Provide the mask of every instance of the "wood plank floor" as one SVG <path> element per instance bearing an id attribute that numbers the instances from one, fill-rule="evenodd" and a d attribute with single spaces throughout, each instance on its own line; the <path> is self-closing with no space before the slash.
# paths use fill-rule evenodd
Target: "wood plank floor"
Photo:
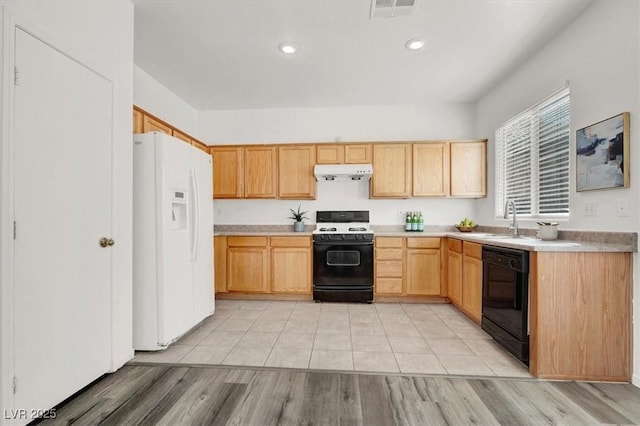
<path id="1" fill-rule="evenodd" d="M 44 420 L 40 424 L 109 425 L 289 425 L 297 424 L 324 425 L 458 425 L 470 424 L 491 425 L 529 425 L 552 424 L 575 425 L 598 424 L 640 424 L 640 389 L 629 384 L 537 381 L 530 379 L 514 379 L 362 374 L 304 370 L 170 365 L 128 365 L 94 383 L 58 407 L 56 420 Z"/>

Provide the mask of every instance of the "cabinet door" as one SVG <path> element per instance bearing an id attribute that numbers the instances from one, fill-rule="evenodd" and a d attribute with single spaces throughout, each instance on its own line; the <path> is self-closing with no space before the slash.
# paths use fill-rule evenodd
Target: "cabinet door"
<path id="1" fill-rule="evenodd" d="M 305 199 L 315 199 L 316 187 L 316 182 L 313 169 L 316 162 L 316 147 L 312 145 L 310 146 L 278 146 L 278 198 Z"/>
<path id="2" fill-rule="evenodd" d="M 214 289 L 216 293 L 222 293 L 227 292 L 227 236 L 216 236 L 214 239 L 214 278 L 215 284 Z"/>
<path id="3" fill-rule="evenodd" d="M 376 237 L 375 242 L 375 261 L 374 265 L 375 269 L 375 294 L 386 295 L 402 295 L 404 292 L 404 283 L 403 238 L 399 237 Z"/>
<path id="4" fill-rule="evenodd" d="M 372 162 L 371 145 L 369 144 L 351 144 L 344 146 L 344 162 L 347 164 L 368 164 Z"/>
<path id="5" fill-rule="evenodd" d="M 192 144 L 192 140 L 189 136 L 182 132 L 176 129 L 173 129 L 172 131 L 172 135 L 177 138 L 189 144 Z"/>
<path id="6" fill-rule="evenodd" d="M 244 194 L 246 198 L 275 198 L 277 191 L 277 147 L 271 146 L 255 147 L 253 146 L 244 148 L 244 161 L 245 165 L 244 182 Z"/>
<path id="7" fill-rule="evenodd" d="M 462 197 L 477 198 L 486 196 L 486 141 L 478 142 L 461 142 L 451 143 L 450 147 L 451 181 L 451 197 Z"/>
<path id="8" fill-rule="evenodd" d="M 312 258 L 311 248 L 293 247 L 273 247 L 271 251 L 271 291 L 275 293 L 297 293 L 310 294 L 311 290 Z"/>
<path id="9" fill-rule="evenodd" d="M 227 287 L 228 291 L 256 292 L 265 292 L 268 288 L 267 282 L 268 254 L 268 249 L 265 247 L 229 247 L 228 251 L 227 268 Z"/>
<path id="10" fill-rule="evenodd" d="M 408 198 L 411 192 L 411 144 L 393 143 L 395 144 L 379 144 L 373 145 L 373 173 L 371 185 L 371 197 L 390 198 Z"/>
<path id="11" fill-rule="evenodd" d="M 192 139 L 191 142 L 192 146 L 193 146 L 205 152 L 209 152 L 209 146 L 195 139 Z"/>
<path id="12" fill-rule="evenodd" d="M 213 198 L 217 199 L 230 198 L 243 198 L 244 169 L 243 147 L 210 147 L 209 150 L 213 158 Z"/>
<path id="13" fill-rule="evenodd" d="M 133 133 L 143 133 L 143 113 L 135 109 L 133 111 Z"/>
<path id="14" fill-rule="evenodd" d="M 462 265 L 463 257 L 461 253 L 450 251 L 448 253 L 447 276 L 447 284 L 448 296 L 451 300 L 453 304 L 459 307 L 462 305 L 462 279 L 463 281 L 462 272 L 463 267 Z"/>
<path id="15" fill-rule="evenodd" d="M 449 196 L 449 143 L 423 143 L 421 144 L 413 144 L 413 196 Z"/>
<path id="16" fill-rule="evenodd" d="M 317 145 L 317 164 L 343 164 L 345 157 L 345 149 L 344 145 L 330 144 Z"/>
<path id="17" fill-rule="evenodd" d="M 478 323 L 480 323 L 482 314 L 482 277 L 483 269 L 481 260 L 465 255 L 463 260 L 462 297 L 462 302 L 463 308 L 468 315 Z"/>
<path id="18" fill-rule="evenodd" d="M 143 133 L 152 132 L 162 132 L 172 136 L 172 128 L 165 124 L 146 115 L 143 115 Z"/>
<path id="19" fill-rule="evenodd" d="M 412 249 L 407 251 L 407 295 L 421 295 L 440 296 L 440 250 L 430 249 Z"/>

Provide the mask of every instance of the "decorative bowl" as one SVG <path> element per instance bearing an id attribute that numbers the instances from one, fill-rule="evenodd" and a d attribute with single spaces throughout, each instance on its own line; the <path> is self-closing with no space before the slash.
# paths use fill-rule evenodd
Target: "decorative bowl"
<path id="1" fill-rule="evenodd" d="M 471 226 L 465 226 L 455 225 L 456 229 L 461 232 L 473 232 L 477 227 L 477 225 Z"/>

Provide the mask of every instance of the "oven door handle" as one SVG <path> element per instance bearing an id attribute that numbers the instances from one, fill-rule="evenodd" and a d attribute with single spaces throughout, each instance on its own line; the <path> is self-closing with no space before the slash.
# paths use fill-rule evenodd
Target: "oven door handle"
<path id="1" fill-rule="evenodd" d="M 331 246 L 356 246 L 373 245 L 373 241 L 361 241 L 345 240 L 337 241 L 314 241 L 313 243 L 314 245 Z"/>

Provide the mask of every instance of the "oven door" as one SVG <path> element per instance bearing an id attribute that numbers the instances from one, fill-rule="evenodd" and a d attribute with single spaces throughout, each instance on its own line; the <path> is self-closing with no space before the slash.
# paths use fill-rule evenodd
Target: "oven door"
<path id="1" fill-rule="evenodd" d="M 330 287 L 334 289 L 373 286 L 373 243 L 353 242 L 314 242 L 313 271 L 313 281 L 314 287 Z"/>

